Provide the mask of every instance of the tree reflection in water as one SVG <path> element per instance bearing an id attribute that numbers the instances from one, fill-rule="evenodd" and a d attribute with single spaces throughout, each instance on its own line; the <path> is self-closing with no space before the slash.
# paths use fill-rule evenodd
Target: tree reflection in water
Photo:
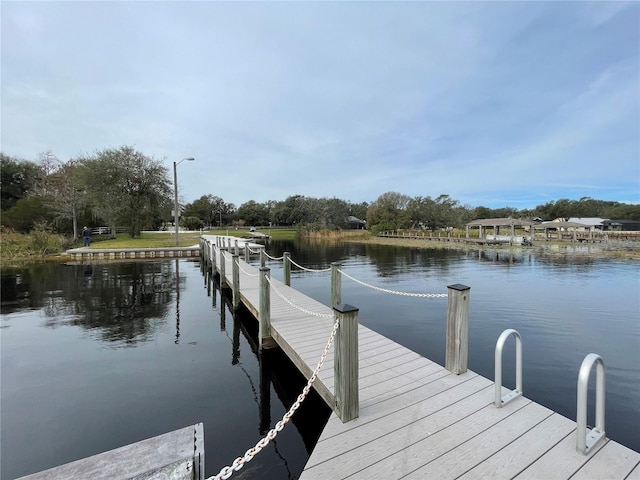
<path id="1" fill-rule="evenodd" d="M 41 309 L 45 317 L 44 326 L 50 328 L 65 326 L 78 326 L 113 348 L 130 347 L 150 340 L 157 329 L 167 324 L 169 316 L 168 308 L 175 294 L 177 299 L 184 282 L 180 278 L 176 260 L 175 264 L 168 262 L 135 262 L 100 264 L 68 264 L 63 269 L 51 264 L 37 264 L 15 271 L 3 271 L 3 287 L 15 287 L 2 289 L 2 313 L 9 313 L 15 310 L 13 293 L 25 290 L 30 293 L 21 303 L 20 308 Z M 179 323 L 176 326 L 176 344 L 179 339 Z M 179 322 L 179 302 L 177 302 L 176 321 Z"/>

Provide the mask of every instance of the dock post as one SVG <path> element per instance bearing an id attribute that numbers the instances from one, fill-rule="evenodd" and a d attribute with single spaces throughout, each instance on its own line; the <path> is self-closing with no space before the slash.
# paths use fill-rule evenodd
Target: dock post
<path id="1" fill-rule="evenodd" d="M 339 262 L 332 262 L 331 265 L 331 306 L 334 307 L 337 305 L 341 304 L 341 275 L 340 270 L 342 266 Z"/>
<path id="2" fill-rule="evenodd" d="M 240 291 L 239 260 L 239 256 L 236 252 L 236 254 L 232 255 L 232 296 L 233 308 L 236 309 L 240 306 Z"/>
<path id="3" fill-rule="evenodd" d="M 334 352 L 334 376 L 336 411 L 343 424 L 359 417 L 358 337 L 358 308 L 347 304 L 341 304 L 334 307 L 334 312 L 339 324 L 335 339 Z"/>
<path id="4" fill-rule="evenodd" d="M 270 269 L 266 267 L 261 267 L 259 270 L 260 274 L 259 281 L 259 330 L 258 335 L 259 349 L 260 351 L 267 348 L 271 348 L 275 346 L 275 342 L 271 336 L 270 311 L 270 284 L 268 280 L 270 277 Z"/>
<path id="5" fill-rule="evenodd" d="M 469 321 L 468 323 L 470 287 L 460 284 L 448 285 L 448 298 L 446 351 L 445 368 L 455 374 L 461 374 L 467 372 L 468 354 L 468 341 Z"/>
<path id="6" fill-rule="evenodd" d="M 245 257 L 244 259 L 246 263 L 249 263 L 250 261 L 250 252 L 249 243 L 245 243 L 244 246 L 244 253 Z"/>
<path id="7" fill-rule="evenodd" d="M 265 267 L 266 263 L 266 254 L 265 247 L 260 247 L 260 265 L 261 267 Z"/>
<path id="8" fill-rule="evenodd" d="M 269 432 L 271 425 L 271 394 L 270 390 L 271 384 L 271 365 L 268 352 L 263 352 L 258 356 L 259 372 L 259 431 L 260 435 L 264 435 Z"/>
<path id="9" fill-rule="evenodd" d="M 220 287 L 222 288 L 225 286 L 226 282 L 226 260 L 225 256 L 224 249 L 220 249 Z"/>
<path id="10" fill-rule="evenodd" d="M 214 277 L 217 273 L 216 260 L 216 252 L 214 244 L 210 244 L 210 248 L 211 250 L 210 254 L 211 264 L 211 272 Z"/>
<path id="11" fill-rule="evenodd" d="M 239 255 L 239 244 L 237 239 L 235 240 L 234 241 L 234 251 L 235 255 Z"/>
<path id="12" fill-rule="evenodd" d="M 290 253 L 288 252 L 284 252 L 283 255 L 283 273 L 284 279 L 283 283 L 288 286 L 292 285 L 291 284 L 291 270 Z"/>

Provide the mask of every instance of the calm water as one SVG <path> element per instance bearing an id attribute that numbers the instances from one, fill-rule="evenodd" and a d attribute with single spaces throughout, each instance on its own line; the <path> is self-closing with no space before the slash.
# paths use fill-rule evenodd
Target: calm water
<path id="1" fill-rule="evenodd" d="M 232 316 L 225 300 L 205 282 L 197 262 L 170 260 L 92 265 L 44 265 L 2 274 L 1 361 L 1 478 L 14 478 L 201 421 L 205 424 L 207 475 L 212 475 L 258 441 L 262 433 L 280 419 L 304 383 L 289 363 L 276 352 L 259 361 L 251 344 L 255 321 L 240 315 Z M 469 368 L 493 379 L 493 352 L 498 335 L 506 328 L 516 328 L 523 336 L 524 395 L 574 419 L 577 372 L 584 356 L 592 351 L 603 356 L 606 369 L 606 430 L 609 437 L 640 451 L 640 276 L 637 263 L 589 259 L 571 252 L 551 256 L 502 250 L 488 251 L 418 250 L 376 246 L 316 246 L 272 242 L 267 249 L 275 257 L 288 250 L 296 262 L 311 268 L 327 268 L 332 261 L 342 261 L 345 272 L 365 282 L 398 291 L 444 293 L 448 284 L 463 283 L 471 287 Z M 360 307 L 360 322 L 436 361 L 444 364 L 446 300 L 403 297 L 374 291 L 343 278 L 343 302 Z M 240 473 L 242 478 L 297 478 L 329 412 L 315 396 L 273 442 Z M 292 285 L 320 301 L 329 304 L 329 275 L 292 271 Z M 514 354 L 511 340 L 504 352 L 506 366 Z M 282 279 L 281 265 L 272 262 L 272 276 Z M 513 369 L 505 368 L 506 385 L 513 384 Z"/>

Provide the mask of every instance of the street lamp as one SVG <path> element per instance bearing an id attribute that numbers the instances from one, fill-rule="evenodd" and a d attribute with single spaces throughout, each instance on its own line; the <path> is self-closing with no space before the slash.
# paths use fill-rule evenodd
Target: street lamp
<path id="1" fill-rule="evenodd" d="M 175 245 L 177 246 L 179 245 L 178 230 L 179 210 L 178 195 L 177 172 L 177 166 L 184 161 L 192 161 L 196 160 L 192 157 L 188 157 L 190 158 L 185 158 L 178 162 L 173 161 L 174 177 L 174 213 L 175 235 Z"/>

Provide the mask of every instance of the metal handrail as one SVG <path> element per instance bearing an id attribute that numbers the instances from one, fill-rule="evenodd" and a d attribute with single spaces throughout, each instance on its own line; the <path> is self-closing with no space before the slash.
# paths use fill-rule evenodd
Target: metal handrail
<path id="1" fill-rule="evenodd" d="M 523 391 L 522 386 L 522 344 L 520 335 L 515 329 L 506 329 L 499 337 L 496 344 L 495 353 L 495 394 L 494 405 L 499 408 L 505 405 L 519 396 L 521 396 Z M 502 354 L 504 345 L 509 336 L 515 336 L 516 342 L 516 388 L 502 397 Z"/>
<path id="2" fill-rule="evenodd" d="M 580 368 L 577 385 L 577 451 L 586 456 L 598 442 L 605 437 L 605 387 L 604 364 L 603 358 L 594 353 L 590 353 L 585 357 Z M 597 364 L 596 377 L 596 408 L 595 427 L 587 433 L 587 398 L 589 378 L 594 363 Z"/>

